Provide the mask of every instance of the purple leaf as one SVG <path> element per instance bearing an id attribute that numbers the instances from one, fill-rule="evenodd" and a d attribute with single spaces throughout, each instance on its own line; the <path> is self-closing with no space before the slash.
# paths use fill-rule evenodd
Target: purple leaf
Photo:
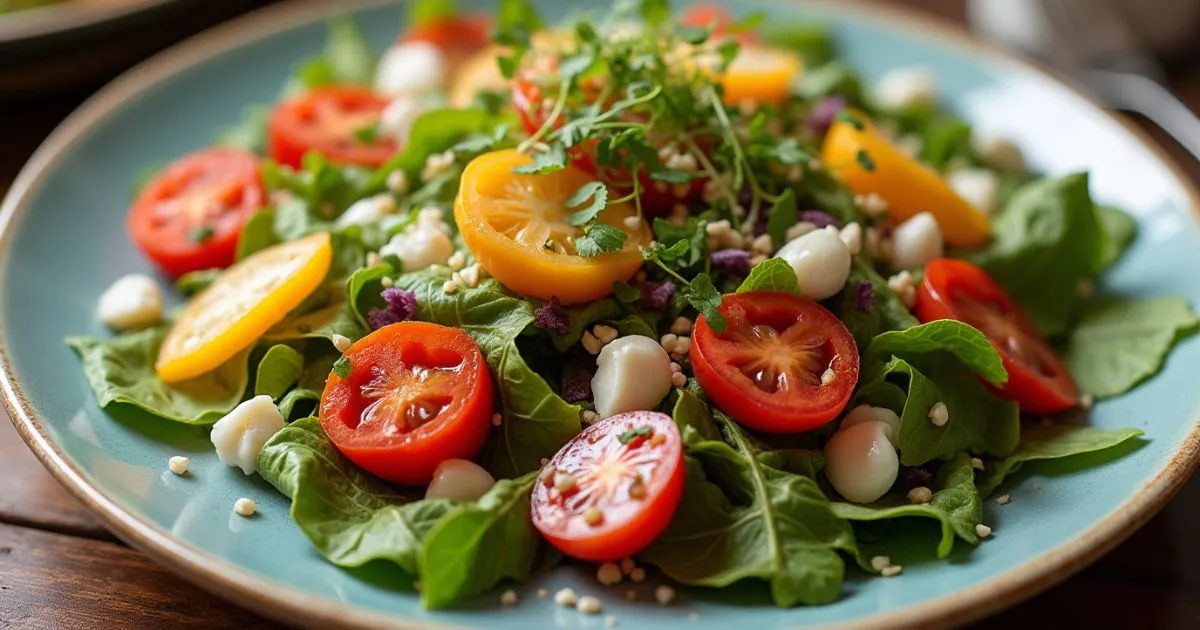
<path id="1" fill-rule="evenodd" d="M 743 279 L 750 274 L 750 256 L 748 252 L 741 249 L 729 248 L 712 252 L 710 258 L 714 267 L 721 270 L 735 278 Z"/>
<path id="2" fill-rule="evenodd" d="M 824 135 L 841 111 L 846 105 L 846 100 L 840 96 L 830 96 L 821 101 L 813 108 L 808 117 L 806 123 L 811 130 L 818 135 Z"/>
<path id="3" fill-rule="evenodd" d="M 642 286 L 642 298 L 645 305 L 649 308 L 659 310 L 665 309 L 677 291 L 677 286 L 672 282 L 668 280 L 661 282 L 645 282 Z"/>
<path id="4" fill-rule="evenodd" d="M 814 224 L 818 228 L 823 228 L 829 226 L 833 226 L 839 229 L 843 227 L 843 223 L 829 213 L 819 210 L 806 210 L 798 212 L 797 222 L 808 222 Z"/>
<path id="5" fill-rule="evenodd" d="M 543 306 L 534 310 L 535 317 L 534 326 L 553 332 L 560 335 L 565 335 L 569 330 L 569 316 L 563 308 L 561 303 L 556 296 L 552 296 L 550 300 Z"/>
<path id="6" fill-rule="evenodd" d="M 854 305 L 856 309 L 863 312 L 867 312 L 873 309 L 875 305 L 875 294 L 873 285 L 868 281 L 864 280 L 858 282 L 855 287 L 854 300 Z"/>
<path id="7" fill-rule="evenodd" d="M 395 288 L 387 288 L 382 291 L 381 295 L 387 303 L 387 308 L 371 308 L 367 315 L 368 323 L 373 330 L 378 329 L 391 324 L 414 319 L 417 313 L 417 301 L 413 292 Z"/>

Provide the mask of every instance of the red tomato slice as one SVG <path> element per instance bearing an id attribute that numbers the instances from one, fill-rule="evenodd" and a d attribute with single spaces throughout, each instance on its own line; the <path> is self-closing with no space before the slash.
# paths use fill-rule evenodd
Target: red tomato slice
<path id="1" fill-rule="evenodd" d="M 860 358 L 852 335 L 837 317 L 813 301 L 783 292 L 748 292 L 723 296 L 719 311 L 727 317 L 728 326 L 724 333 L 715 333 L 702 316 L 698 321 L 693 334 L 689 352 L 696 379 L 701 387 L 717 406 L 744 426 L 770 433 L 791 433 L 811 430 L 833 420 L 846 406 L 858 379 Z"/>
<path id="2" fill-rule="evenodd" d="M 335 447 L 352 462 L 384 480 L 403 485 L 428 484 L 438 463 L 451 458 L 471 459 L 483 446 L 489 432 L 493 405 L 493 386 L 484 360 L 475 343 L 462 330 L 423 322 L 399 322 L 379 329 L 354 343 L 342 356 L 349 364 L 349 373 L 339 377 L 337 368 L 329 376 L 320 402 L 320 422 Z"/>
<path id="3" fill-rule="evenodd" d="M 467 59 L 480 50 L 491 44 L 491 18 L 485 15 L 450 15 L 415 27 L 401 37 L 399 42 L 426 42 L 440 49 L 446 60 L 448 67 L 451 71 L 457 68 Z"/>
<path id="4" fill-rule="evenodd" d="M 969 324 L 985 334 L 999 353 L 1008 374 L 1008 382 L 997 392 L 1003 397 L 1018 402 L 1023 412 L 1033 414 L 1055 414 L 1066 410 L 1077 404 L 1078 392 L 1069 371 L 1055 352 L 1044 340 L 1034 325 L 1011 297 L 981 269 L 967 262 L 948 259 L 937 259 L 926 266 L 923 280 L 919 286 L 914 310 L 919 320 L 925 322 L 941 319 L 953 319 Z"/>
<path id="5" fill-rule="evenodd" d="M 544 469 L 531 497 L 532 522 L 545 539 L 567 556 L 593 562 L 613 561 L 632 556 L 649 545 L 666 529 L 682 497 L 685 474 L 682 441 L 679 431 L 671 417 L 658 412 L 636 411 L 616 415 L 589 426 L 559 451 Z"/>
<path id="6" fill-rule="evenodd" d="M 378 135 L 366 141 L 357 136 L 376 125 L 388 103 L 387 99 L 366 88 L 355 86 L 328 86 L 312 90 L 276 106 L 271 115 L 268 125 L 269 154 L 275 161 L 299 169 L 305 152 L 317 151 L 334 163 L 378 167 L 400 149 L 394 139 Z"/>
<path id="7" fill-rule="evenodd" d="M 679 17 L 679 21 L 682 26 L 706 28 L 715 24 L 713 35 L 714 39 L 721 39 L 725 37 L 729 28 L 737 21 L 733 14 L 722 5 L 711 3 L 697 3 L 689 6 Z M 752 32 L 745 32 L 734 35 L 734 39 L 744 43 L 754 43 L 759 41 L 757 34 Z"/>
<path id="8" fill-rule="evenodd" d="M 126 226 L 135 244 L 167 274 L 173 277 L 192 271 L 230 265 L 234 260 L 237 242 L 242 227 L 252 214 L 265 204 L 265 196 L 257 157 L 251 153 L 232 149 L 206 149 L 179 159 L 157 174 L 138 194 L 131 207 Z"/>

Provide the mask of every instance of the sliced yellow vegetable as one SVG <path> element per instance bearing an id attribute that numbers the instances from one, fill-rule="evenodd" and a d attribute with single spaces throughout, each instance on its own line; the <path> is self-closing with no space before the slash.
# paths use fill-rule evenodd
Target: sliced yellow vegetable
<path id="1" fill-rule="evenodd" d="M 332 262 L 332 249 L 328 233 L 318 233 L 301 239 L 277 245 L 254 254 L 223 271 L 213 283 L 190 302 L 166 336 L 159 350 L 156 366 L 158 377 L 169 383 L 183 381 L 211 371 L 257 341 L 264 333 L 302 303 L 324 280 Z"/>
<path id="2" fill-rule="evenodd" d="M 833 124 L 824 140 L 822 158 L 826 166 L 857 194 L 865 195 L 875 193 L 887 202 L 889 214 L 897 223 L 924 211 L 931 212 L 936 219 L 946 242 L 954 246 L 969 247 L 985 244 L 989 237 L 989 217 L 954 192 L 936 171 L 902 152 L 862 114 L 855 112 Z"/>
<path id="3" fill-rule="evenodd" d="M 799 56 L 789 51 L 753 45 L 743 45 L 726 70 L 721 80 L 724 90 L 724 101 L 730 105 L 738 105 L 748 101 L 756 103 L 780 103 L 788 98 L 792 85 L 802 68 L 802 62 Z"/>

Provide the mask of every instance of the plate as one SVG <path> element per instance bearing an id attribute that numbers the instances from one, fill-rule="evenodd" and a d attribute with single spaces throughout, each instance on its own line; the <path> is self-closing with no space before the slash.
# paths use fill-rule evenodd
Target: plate
<path id="1" fill-rule="evenodd" d="M 141 171 L 208 143 L 250 103 L 271 102 L 295 61 L 320 49 L 325 36 L 323 20 L 333 13 L 351 12 L 380 49 L 398 32 L 401 11 L 397 5 L 370 2 L 308 2 L 271 8 L 184 43 L 126 74 L 87 102 L 58 129 L 23 170 L 0 211 L 0 327 L 3 343 L 2 388 L 16 426 L 49 468 L 121 537 L 198 584 L 262 613 L 313 626 L 426 627 L 481 625 L 498 628 L 599 627 L 604 623 L 535 596 L 535 589 L 567 587 L 598 595 L 623 628 L 809 627 L 823 625 L 890 627 L 958 625 L 1020 600 L 1070 575 L 1122 540 L 1166 502 L 1200 460 L 1199 393 L 1193 383 L 1200 366 L 1200 337 L 1184 341 L 1171 355 L 1162 374 L 1124 397 L 1095 406 L 1092 424 L 1107 428 L 1133 426 L 1146 431 L 1148 442 L 1119 459 L 1084 469 L 1077 460 L 1055 466 L 1029 467 L 1011 485 L 1012 504 L 984 508 L 995 536 L 975 549 L 959 544 L 950 562 L 924 561 L 930 550 L 894 559 L 906 567 L 897 579 L 873 579 L 853 571 L 840 602 L 823 607 L 780 609 L 770 606 L 763 589 L 684 590 L 670 607 L 653 604 L 654 579 L 640 586 L 637 601 L 625 601 L 623 587 L 603 589 L 586 568 L 563 568 L 520 587 L 521 605 L 502 609 L 494 592 L 450 613 L 423 611 L 416 596 L 376 570 L 343 571 L 323 561 L 288 517 L 288 502 L 264 482 L 219 464 L 203 429 L 113 419 L 101 412 L 62 337 L 73 334 L 106 334 L 93 314 L 98 294 L 121 273 L 150 270 L 126 239 L 123 222 L 132 183 Z M 947 102 L 982 129 L 1016 139 L 1033 165 L 1054 175 L 1088 168 L 1096 198 L 1129 209 L 1142 230 L 1130 253 L 1106 276 L 1106 291 L 1132 295 L 1181 294 L 1200 304 L 1200 233 L 1194 218 L 1197 197 L 1168 163 L 1135 132 L 1063 84 L 1025 64 L 984 49 L 951 30 L 880 8 L 742 0 L 734 8 L 768 10 L 774 19 L 813 17 L 832 26 L 849 61 L 873 81 L 891 66 L 918 64 L 932 67 Z M 231 505 L 242 495 L 258 502 L 260 514 L 250 520 L 232 514 Z M 192 475 L 179 478 L 166 470 L 172 455 L 190 456 Z M 548 15 L 566 5 L 545 0 Z"/>

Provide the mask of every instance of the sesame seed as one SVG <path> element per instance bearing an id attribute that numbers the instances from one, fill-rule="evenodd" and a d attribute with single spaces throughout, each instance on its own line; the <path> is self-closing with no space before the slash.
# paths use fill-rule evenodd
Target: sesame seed
<path id="1" fill-rule="evenodd" d="M 248 517 L 254 515 L 256 512 L 256 505 L 254 501 L 248 498 L 238 498 L 234 505 L 234 512 L 241 516 Z"/>
<path id="2" fill-rule="evenodd" d="M 949 419 L 949 414 L 948 409 L 944 402 L 939 401 L 934 404 L 929 411 L 928 416 L 932 423 L 936 426 L 941 427 L 946 425 Z"/>
<path id="3" fill-rule="evenodd" d="M 1092 407 L 1094 403 L 1094 397 L 1090 394 L 1083 394 L 1079 399 L 1079 407 L 1084 410 L 1088 410 Z"/>
<path id="4" fill-rule="evenodd" d="M 631 558 L 628 557 L 621 560 L 619 566 L 623 574 L 628 575 L 636 566 L 635 561 Z"/>
<path id="5" fill-rule="evenodd" d="M 886 567 L 892 565 L 889 556 L 875 556 L 870 561 L 871 566 L 875 571 L 880 572 Z"/>
<path id="6" fill-rule="evenodd" d="M 971 458 L 971 465 L 973 469 L 982 471 L 984 469 L 984 465 L 983 461 L 979 458 Z"/>
<path id="7" fill-rule="evenodd" d="M 497 427 L 501 426 L 502 422 L 503 422 L 503 418 L 502 414 L 498 413 L 494 413 L 491 419 L 492 425 Z"/>
<path id="8" fill-rule="evenodd" d="M 670 328 L 670 333 L 678 335 L 686 335 L 693 329 L 694 323 L 690 318 L 680 316 L 675 319 Z"/>
<path id="9" fill-rule="evenodd" d="M 403 170 L 397 169 L 388 175 L 385 181 L 386 186 L 393 192 L 397 194 L 405 194 L 408 190 L 408 183 L 406 175 Z"/>
<path id="10" fill-rule="evenodd" d="M 674 352 L 684 355 L 688 354 L 691 340 L 690 336 L 685 335 L 683 336 L 678 336 L 675 343 Z"/>
<path id="11" fill-rule="evenodd" d="M 380 256 L 377 252 L 372 251 L 367 253 L 366 260 L 367 266 L 372 267 L 381 264 L 382 260 Z"/>
<path id="12" fill-rule="evenodd" d="M 665 585 L 660 585 L 655 589 L 654 594 L 655 600 L 662 605 L 668 605 L 675 599 L 675 591 L 671 586 Z"/>
<path id="13" fill-rule="evenodd" d="M 571 474 L 560 472 L 555 475 L 554 480 L 554 488 L 559 492 L 564 494 L 573 490 L 576 486 L 576 480 Z"/>
<path id="14" fill-rule="evenodd" d="M 605 625 L 608 627 L 615 627 L 619 624 L 618 619 L 614 616 L 610 615 L 605 618 Z"/>
<path id="15" fill-rule="evenodd" d="M 393 278 L 385 276 L 381 280 L 381 286 L 384 288 L 391 288 L 394 286 L 394 282 Z"/>
<path id="16" fill-rule="evenodd" d="M 546 598 L 548 595 L 548 589 L 544 588 L 538 588 L 536 592 L 537 596 L 540 598 Z"/>
<path id="17" fill-rule="evenodd" d="M 640 500 L 645 498 L 647 494 L 645 485 L 640 475 L 638 475 L 631 483 L 628 492 L 630 498 Z"/>
<path id="18" fill-rule="evenodd" d="M 1005 494 L 996 498 L 996 503 L 1001 506 L 1009 504 L 1011 501 L 1011 495 Z"/>
<path id="19" fill-rule="evenodd" d="M 614 328 L 610 326 L 601 324 L 594 327 L 593 332 L 594 336 L 598 339 L 601 344 L 607 344 L 616 339 L 618 335 L 618 331 Z"/>
<path id="20" fill-rule="evenodd" d="M 480 265 L 476 263 L 461 270 L 459 277 L 462 283 L 469 287 L 476 287 L 483 277 L 482 269 Z"/>
<path id="21" fill-rule="evenodd" d="M 589 425 L 594 423 L 598 421 L 599 417 L 597 413 L 592 410 L 584 410 L 582 414 L 582 421 L 585 425 Z"/>
<path id="22" fill-rule="evenodd" d="M 883 577 L 893 577 L 900 574 L 902 571 L 902 565 L 891 565 L 883 568 L 880 572 Z"/>
<path id="23" fill-rule="evenodd" d="M 590 526 L 597 526 L 603 522 L 604 518 L 603 512 L 598 508 L 594 506 L 591 506 L 584 511 L 583 518 L 585 523 Z"/>
<path id="24" fill-rule="evenodd" d="M 515 606 L 518 602 L 518 595 L 514 590 L 508 589 L 503 592 L 500 597 L 500 603 L 504 606 Z"/>
<path id="25" fill-rule="evenodd" d="M 173 473 L 180 476 L 184 475 L 188 472 L 189 462 L 189 458 L 181 456 L 174 456 L 168 459 L 168 469 Z"/>
<path id="26" fill-rule="evenodd" d="M 836 376 L 834 372 L 831 368 L 828 368 L 822 373 L 821 380 L 822 385 L 829 385 L 834 381 Z"/>
<path id="27" fill-rule="evenodd" d="M 561 606 L 574 607 L 578 600 L 577 596 L 574 590 L 570 588 L 562 588 L 555 593 L 554 598 L 555 603 Z"/>
<path id="28" fill-rule="evenodd" d="M 915 504 L 927 504 L 932 500 L 933 494 L 931 490 L 927 487 L 923 486 L 911 489 L 907 495 L 909 502 Z"/>
<path id="29" fill-rule="evenodd" d="M 975 530 L 978 537 L 982 539 L 985 539 L 991 536 L 993 530 L 988 526 L 981 523 L 976 525 Z"/>
<path id="30" fill-rule="evenodd" d="M 465 254 L 460 251 L 455 251 L 447 261 L 447 264 L 452 270 L 457 271 L 462 269 L 465 265 Z"/>
<path id="31" fill-rule="evenodd" d="M 597 581 L 602 585 L 606 586 L 618 584 L 622 581 L 623 577 L 622 571 L 616 563 L 610 562 L 605 562 L 599 565 L 596 576 Z"/>
<path id="32" fill-rule="evenodd" d="M 679 337 L 674 334 L 669 333 L 664 335 L 660 339 L 660 345 L 668 352 L 672 352 Z"/>
<path id="33" fill-rule="evenodd" d="M 636 583 L 640 583 L 644 581 L 645 577 L 645 570 L 641 567 L 636 567 L 631 570 L 629 576 L 632 582 Z"/>
<path id="34" fill-rule="evenodd" d="M 589 354 L 596 355 L 601 351 L 601 343 L 591 331 L 585 331 L 582 336 L 581 343 L 585 349 Z"/>
<path id="35" fill-rule="evenodd" d="M 632 215 L 625 218 L 623 222 L 626 228 L 630 230 L 636 230 L 639 228 L 642 221 L 637 215 Z"/>
<path id="36" fill-rule="evenodd" d="M 583 596 L 578 599 L 576 606 L 576 610 L 582 613 L 591 615 L 601 613 L 603 609 L 601 601 L 597 598 L 593 596 Z"/>
<path id="37" fill-rule="evenodd" d="M 442 288 L 443 293 L 448 295 L 454 293 L 459 287 L 458 283 L 452 280 L 448 280 L 443 283 Z"/>
<path id="38" fill-rule="evenodd" d="M 343 335 L 334 333 L 331 337 L 331 340 L 335 348 L 341 353 L 345 353 L 351 345 L 351 340 Z"/>
<path id="39" fill-rule="evenodd" d="M 674 387 L 678 388 L 682 388 L 686 386 L 687 382 L 687 377 L 680 372 L 673 372 L 671 378 L 671 382 Z"/>
<path id="40" fill-rule="evenodd" d="M 754 239 L 751 244 L 752 251 L 762 254 L 770 254 L 773 250 L 773 245 L 772 240 L 769 234 L 762 234 Z"/>

